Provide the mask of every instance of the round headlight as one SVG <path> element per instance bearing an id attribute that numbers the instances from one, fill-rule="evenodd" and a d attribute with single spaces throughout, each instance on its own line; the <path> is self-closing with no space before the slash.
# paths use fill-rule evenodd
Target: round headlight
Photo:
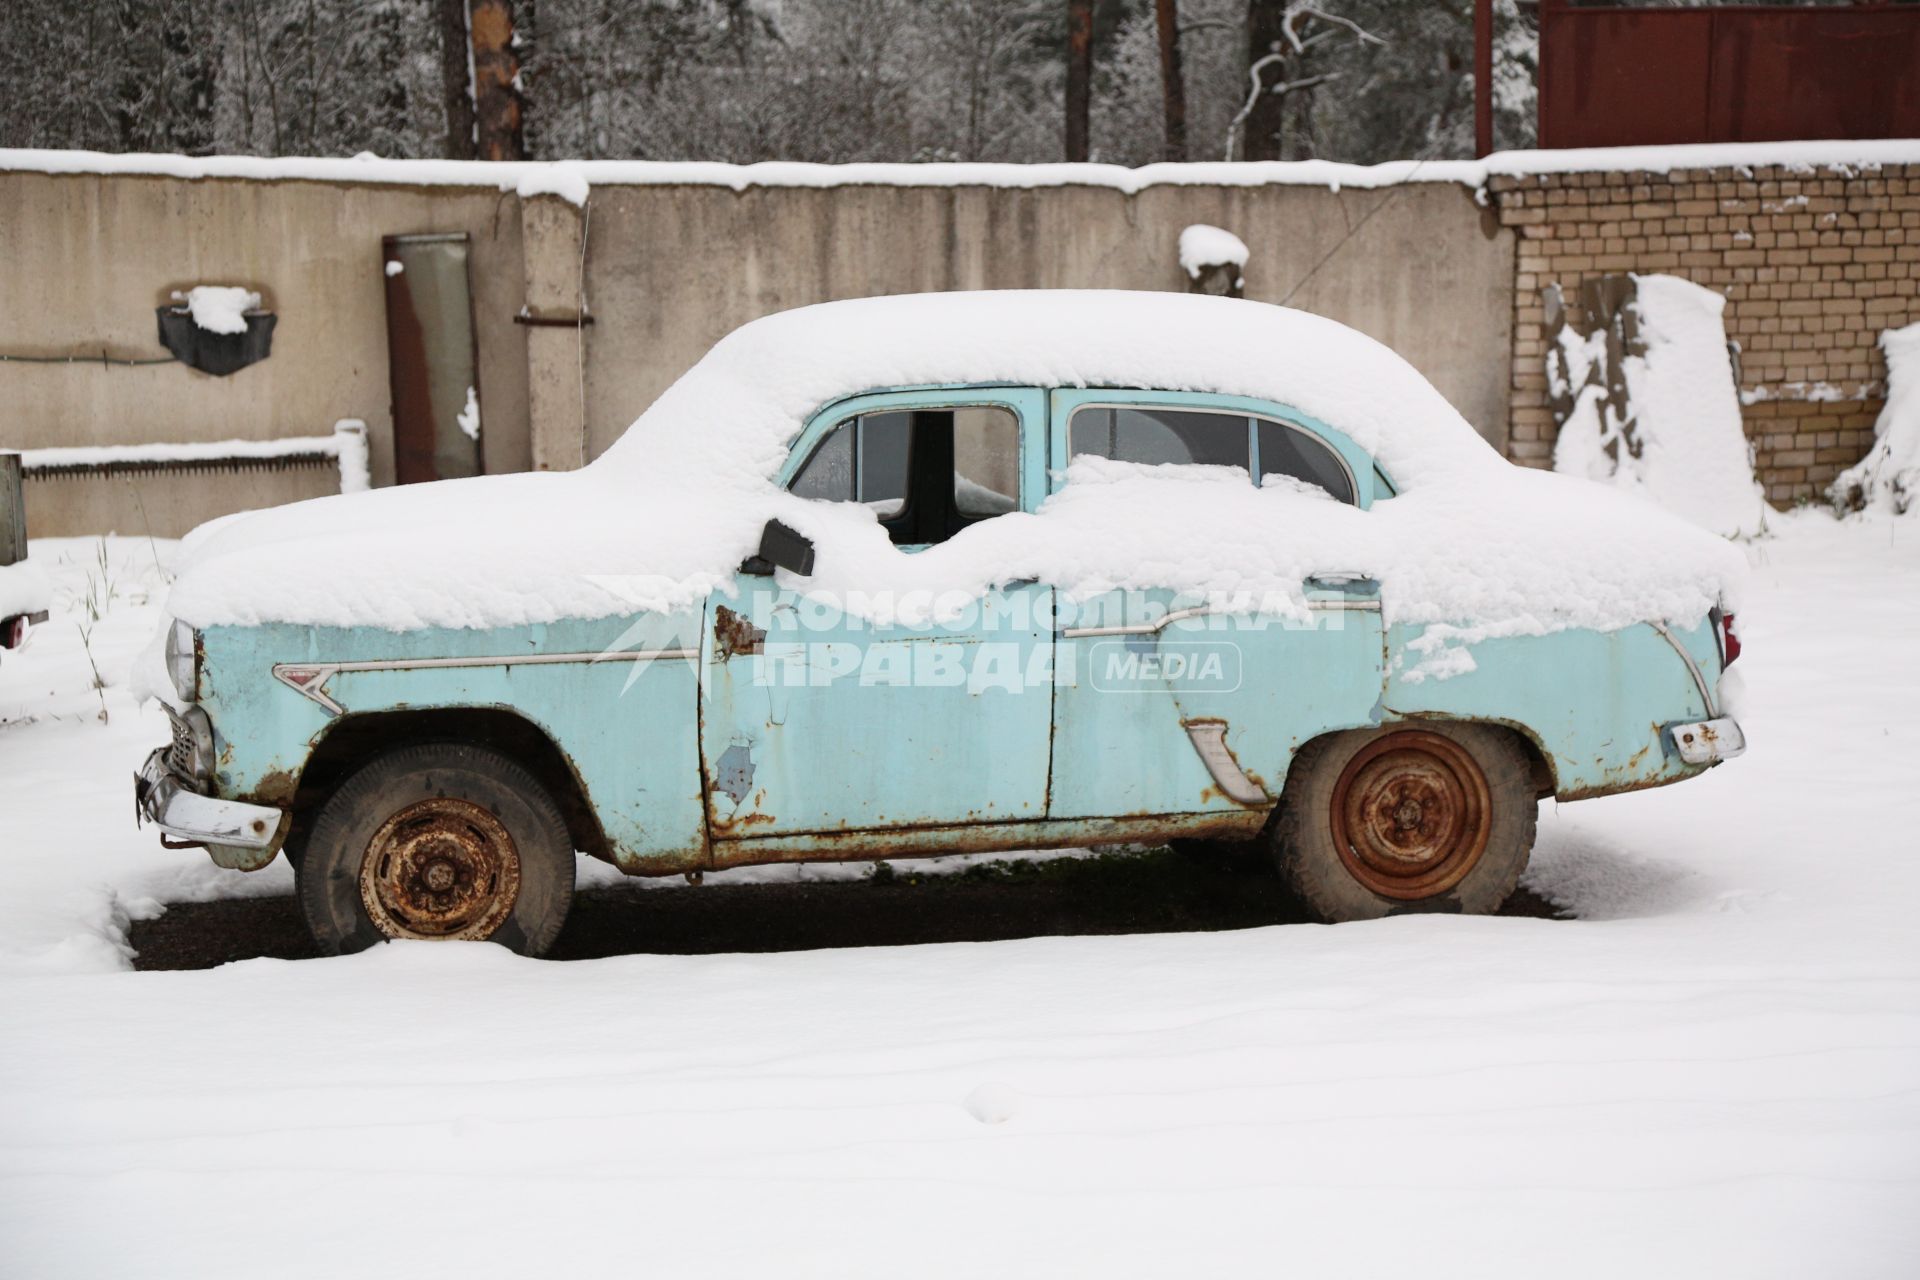
<path id="1" fill-rule="evenodd" d="M 168 636 L 166 647 L 166 663 L 170 678 L 180 698 L 188 702 L 194 701 L 197 693 L 197 636 L 192 627 L 176 619 Z"/>

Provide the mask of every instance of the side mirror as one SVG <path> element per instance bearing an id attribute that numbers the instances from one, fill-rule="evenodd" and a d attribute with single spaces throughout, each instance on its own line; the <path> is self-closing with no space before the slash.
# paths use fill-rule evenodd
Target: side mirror
<path id="1" fill-rule="evenodd" d="M 776 568 L 782 568 L 800 576 L 810 576 L 814 567 L 815 548 L 808 538 L 776 519 L 767 521 L 758 553 L 744 561 L 739 571 L 748 575 L 771 576 Z"/>

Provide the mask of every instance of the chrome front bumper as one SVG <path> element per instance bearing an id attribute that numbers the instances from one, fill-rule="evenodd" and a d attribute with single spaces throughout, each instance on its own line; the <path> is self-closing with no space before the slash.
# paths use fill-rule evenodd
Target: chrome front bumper
<path id="1" fill-rule="evenodd" d="M 1740 756 L 1746 749 L 1744 734 L 1737 721 L 1730 717 L 1722 717 L 1701 722 L 1683 722 L 1666 725 L 1666 735 L 1674 750 L 1687 764 L 1710 765 Z"/>
<path id="2" fill-rule="evenodd" d="M 167 748 L 158 748 L 148 758 L 135 777 L 136 822 L 150 822 L 166 834 L 188 843 L 258 850 L 273 848 L 282 826 L 283 812 L 276 808 L 216 799 L 191 790 L 166 764 Z"/>

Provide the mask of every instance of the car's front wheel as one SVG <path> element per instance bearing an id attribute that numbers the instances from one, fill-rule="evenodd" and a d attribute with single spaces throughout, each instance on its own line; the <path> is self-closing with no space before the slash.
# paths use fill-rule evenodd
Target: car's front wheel
<path id="1" fill-rule="evenodd" d="M 358 951 L 384 939 L 489 940 L 527 955 L 543 955 L 564 926 L 574 887 L 574 855 L 563 818 L 551 797 L 526 769 L 494 750 L 459 744 L 430 744 L 400 748 L 378 758 L 349 777 L 319 809 L 297 869 L 298 895 L 310 930 L 321 949 L 330 954 Z"/>
<path id="2" fill-rule="evenodd" d="M 1334 734 L 1308 744 L 1293 761 L 1272 839 L 1277 868 L 1294 892 L 1324 921 L 1339 922 L 1413 912 L 1493 913 L 1509 898 L 1527 864 L 1535 834 L 1538 805 L 1530 763 L 1514 734 L 1502 728 L 1477 724 L 1432 723 Z"/>

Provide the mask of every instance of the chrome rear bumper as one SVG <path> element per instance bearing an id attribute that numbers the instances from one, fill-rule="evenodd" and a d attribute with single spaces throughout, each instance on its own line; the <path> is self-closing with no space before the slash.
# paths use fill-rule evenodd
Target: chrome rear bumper
<path id="1" fill-rule="evenodd" d="M 1737 721 L 1730 717 L 1722 717 L 1700 722 L 1680 722 L 1666 726 L 1666 735 L 1674 751 L 1688 764 L 1709 765 L 1737 757 L 1745 752 L 1746 744 L 1743 731 Z"/>
<path id="2" fill-rule="evenodd" d="M 283 811 L 270 807 L 212 798 L 191 790 L 165 763 L 168 748 L 158 748 L 148 758 L 135 777 L 136 822 L 150 822 L 166 834 L 184 842 L 256 850 L 274 847 L 282 825 Z"/>

